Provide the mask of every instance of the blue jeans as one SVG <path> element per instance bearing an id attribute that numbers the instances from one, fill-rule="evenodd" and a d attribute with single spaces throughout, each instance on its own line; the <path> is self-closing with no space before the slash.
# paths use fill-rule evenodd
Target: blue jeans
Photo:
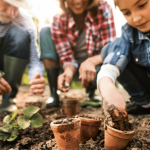
<path id="1" fill-rule="evenodd" d="M 40 58 L 41 60 L 47 58 L 53 60 L 57 62 L 58 67 L 60 67 L 59 58 L 58 54 L 57 53 L 56 48 L 52 39 L 52 36 L 50 31 L 50 27 L 45 27 L 41 29 L 40 36 L 40 42 L 41 54 Z M 95 87 L 94 88 L 98 87 L 97 86 L 96 82 L 97 80 L 96 81 L 97 78 L 97 74 L 96 77 L 92 82 L 90 85 Z M 73 80 L 80 80 L 78 79 L 79 75 L 78 68 L 76 73 L 73 78 Z M 97 65 L 95 68 L 97 73 L 99 72 L 101 65 Z M 60 68 L 61 72 L 62 72 L 62 70 L 64 69 Z M 80 64 L 77 65 L 80 67 Z"/>
<path id="2" fill-rule="evenodd" d="M 2 39 L 2 40 L 0 44 L 0 70 L 4 70 L 4 55 L 6 55 L 17 58 L 22 59 L 24 59 L 29 60 L 30 54 L 30 35 L 27 30 L 23 27 L 18 25 L 15 25 L 13 26 L 9 29 L 7 33 Z"/>
<path id="3" fill-rule="evenodd" d="M 118 81 L 125 89 L 131 97 L 130 100 L 140 104 L 146 104 L 150 103 L 150 69 L 147 67 L 143 67 L 138 65 L 131 61 L 130 61 L 123 72 L 121 74 L 117 79 Z M 102 50 L 101 54 L 102 56 L 103 61 L 107 55 L 107 51 L 109 46 L 109 43 L 107 47 L 106 45 Z"/>

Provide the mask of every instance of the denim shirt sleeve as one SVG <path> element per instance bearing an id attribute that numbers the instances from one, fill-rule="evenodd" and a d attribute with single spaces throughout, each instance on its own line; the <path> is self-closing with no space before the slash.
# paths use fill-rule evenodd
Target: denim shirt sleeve
<path id="1" fill-rule="evenodd" d="M 113 41 L 115 42 L 109 43 L 108 51 L 107 49 L 107 55 L 104 60 L 103 64 L 110 64 L 115 65 L 119 67 L 121 74 L 130 60 L 131 58 L 130 54 L 131 55 L 130 49 L 131 49 L 130 43 L 126 34 L 126 31 L 123 31 L 123 33 L 121 37 L 119 38 L 117 38 Z"/>

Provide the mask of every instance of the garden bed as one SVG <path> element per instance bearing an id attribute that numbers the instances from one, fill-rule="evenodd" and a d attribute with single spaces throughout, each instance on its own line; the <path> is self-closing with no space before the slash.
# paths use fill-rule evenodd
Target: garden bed
<path id="1" fill-rule="evenodd" d="M 50 123 L 55 120 L 57 119 L 64 118 L 68 117 L 64 115 L 63 112 L 62 108 L 58 108 L 46 109 L 42 108 L 41 113 L 42 117 L 43 115 L 44 122 L 43 126 L 39 128 L 35 129 L 36 128 L 29 128 L 25 129 L 22 133 L 22 136 L 19 136 L 15 141 L 11 142 L 4 142 L 0 141 L 0 150 L 26 150 L 24 149 L 31 150 L 57 150 L 57 145 L 52 131 L 50 127 Z M 129 121 L 133 124 L 136 129 L 136 132 L 134 136 L 130 141 L 128 145 L 125 150 L 146 150 L 150 149 L 150 129 L 148 129 L 148 118 L 150 118 L 150 115 L 140 115 L 132 116 L 134 115 L 129 115 Z M 89 114 L 95 117 L 99 117 L 102 119 L 102 123 L 99 129 L 98 136 L 93 141 L 92 139 L 86 142 L 86 144 L 80 144 L 79 146 L 79 150 L 104 150 L 104 116 L 103 116 L 100 108 L 93 108 L 89 107 L 85 108 L 81 108 L 79 107 L 77 115 L 84 114 Z M 17 96 L 17 105 L 19 109 L 19 113 L 20 115 L 25 104 L 26 99 L 36 99 L 38 98 L 28 91 L 28 87 L 21 87 L 20 90 L 19 94 Z M 83 101 L 85 97 L 84 90 L 75 90 L 73 91 L 72 91 L 71 95 L 77 95 L 80 99 L 80 101 Z M 0 126 L 2 126 L 2 121 L 3 117 L 8 114 L 0 114 Z M 46 89 L 46 93 L 45 94 L 47 98 L 49 90 L 47 87 Z"/>

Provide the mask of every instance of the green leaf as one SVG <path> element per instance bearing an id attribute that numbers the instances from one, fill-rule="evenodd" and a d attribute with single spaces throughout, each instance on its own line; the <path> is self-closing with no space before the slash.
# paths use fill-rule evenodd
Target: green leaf
<path id="1" fill-rule="evenodd" d="M 16 115 L 17 117 L 18 110 L 16 110 L 12 112 L 12 114 L 11 121 L 15 119 Z"/>
<path id="2" fill-rule="evenodd" d="M 3 120 L 4 123 L 9 124 L 10 124 L 10 122 L 14 120 L 17 115 L 18 110 L 16 110 L 12 112 L 12 117 L 9 115 L 5 116 Z"/>
<path id="3" fill-rule="evenodd" d="M 11 125 L 13 128 L 19 129 L 19 125 L 15 122 L 12 122 Z"/>
<path id="4" fill-rule="evenodd" d="M 43 119 L 41 115 L 37 113 L 38 114 L 35 114 L 31 119 L 31 123 L 29 124 L 33 127 L 37 128 L 42 126 L 43 124 Z"/>
<path id="5" fill-rule="evenodd" d="M 41 109 L 37 107 L 32 107 L 34 106 L 30 107 L 26 107 L 23 111 L 24 116 L 25 114 L 26 119 L 29 119 Z"/>
<path id="6" fill-rule="evenodd" d="M 18 137 L 19 133 L 19 131 L 17 130 L 13 130 L 13 133 L 12 131 L 11 136 L 6 140 L 9 141 L 13 141 Z"/>
<path id="7" fill-rule="evenodd" d="M 1 132 L 0 133 L 0 140 L 5 141 L 6 141 L 10 134 L 9 133 Z"/>
<path id="8" fill-rule="evenodd" d="M 6 125 L 2 127 L 0 127 L 0 131 L 8 133 L 11 133 L 12 131 L 13 130 L 11 125 Z"/>
<path id="9" fill-rule="evenodd" d="M 4 117 L 3 122 L 7 124 L 9 124 L 11 121 L 11 117 L 12 116 L 8 115 Z"/>
<path id="10" fill-rule="evenodd" d="M 26 120 L 25 116 L 19 116 L 18 119 L 18 125 L 23 129 L 24 129 L 30 126 L 30 120 Z"/>

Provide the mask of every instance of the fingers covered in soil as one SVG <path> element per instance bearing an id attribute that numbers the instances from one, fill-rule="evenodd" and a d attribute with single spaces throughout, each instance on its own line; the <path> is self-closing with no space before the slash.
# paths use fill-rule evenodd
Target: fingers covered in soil
<path id="1" fill-rule="evenodd" d="M 103 110 L 105 117 L 105 124 L 108 125 L 109 125 L 109 126 L 122 131 L 126 131 L 130 130 L 129 127 L 128 116 L 127 112 L 120 112 L 118 108 L 112 104 L 113 105 L 108 105 L 107 101 L 104 98 L 103 100 Z"/>

